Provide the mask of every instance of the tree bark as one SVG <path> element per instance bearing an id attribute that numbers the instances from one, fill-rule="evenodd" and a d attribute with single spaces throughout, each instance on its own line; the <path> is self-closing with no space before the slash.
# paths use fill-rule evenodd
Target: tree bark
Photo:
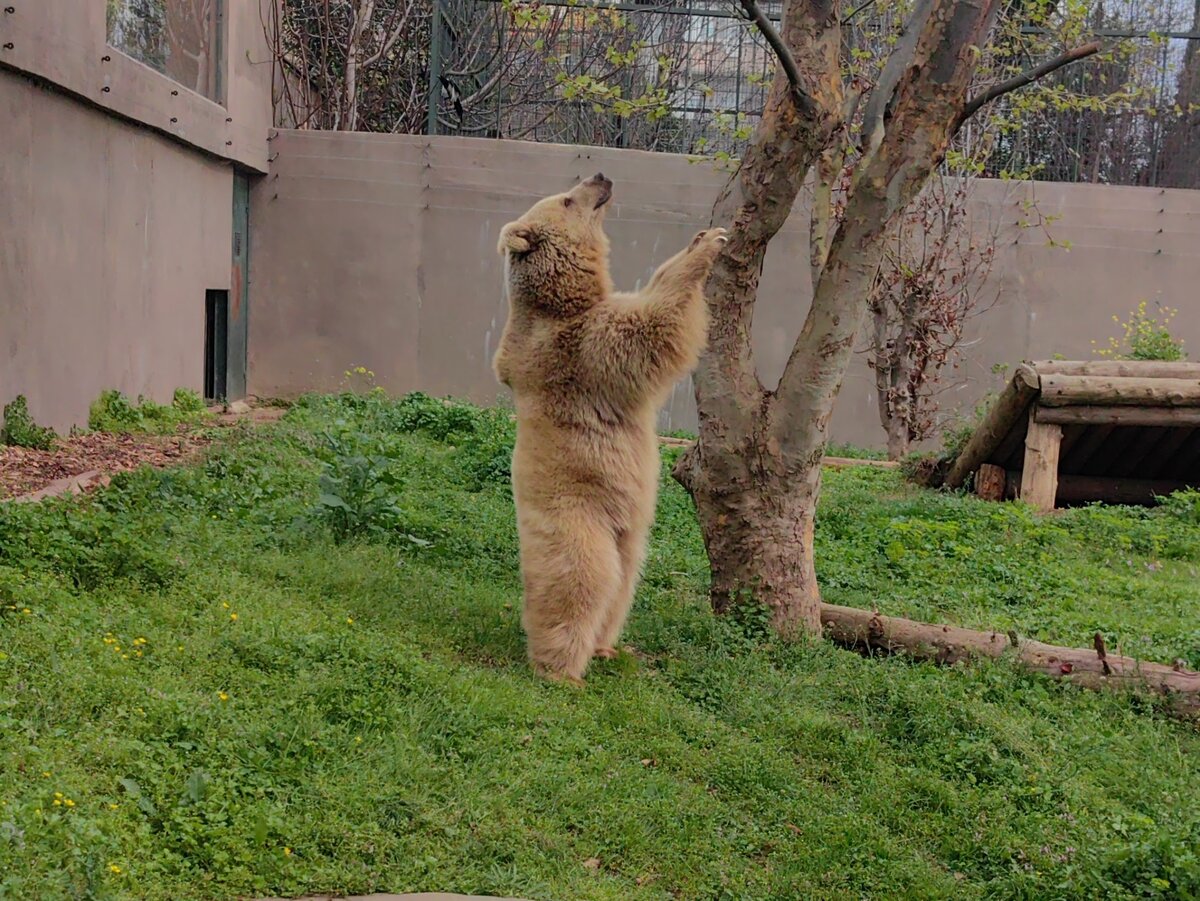
<path id="1" fill-rule="evenodd" d="M 794 637 L 819 630 L 819 614 L 809 621 L 804 614 L 818 611 L 820 600 L 812 554 L 801 551 L 812 546 L 814 523 L 812 490 L 819 482 L 820 464 L 800 484 L 805 490 L 797 491 L 797 485 L 771 476 L 769 467 L 758 472 L 753 487 L 734 492 L 712 490 L 705 472 L 687 471 L 689 457 L 684 455 L 674 474 L 688 486 L 695 501 L 711 570 L 710 599 L 715 612 L 724 613 L 741 602 L 765 603 L 771 607 L 773 626 L 782 634 Z"/>

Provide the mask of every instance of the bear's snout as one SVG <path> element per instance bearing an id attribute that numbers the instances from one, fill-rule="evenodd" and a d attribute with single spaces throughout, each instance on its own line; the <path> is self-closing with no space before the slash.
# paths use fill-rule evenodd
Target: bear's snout
<path id="1" fill-rule="evenodd" d="M 586 185 L 600 189 L 593 209 L 599 209 L 611 199 L 612 193 L 613 182 L 599 172 L 587 180 Z"/>

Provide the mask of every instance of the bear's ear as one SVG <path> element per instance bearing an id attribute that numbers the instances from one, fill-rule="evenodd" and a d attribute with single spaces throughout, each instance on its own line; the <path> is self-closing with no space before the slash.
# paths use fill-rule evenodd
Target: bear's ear
<path id="1" fill-rule="evenodd" d="M 497 251 L 502 255 L 508 252 L 520 254 L 529 252 L 537 243 L 536 235 L 533 228 L 515 221 L 504 226 L 501 232 Z"/>

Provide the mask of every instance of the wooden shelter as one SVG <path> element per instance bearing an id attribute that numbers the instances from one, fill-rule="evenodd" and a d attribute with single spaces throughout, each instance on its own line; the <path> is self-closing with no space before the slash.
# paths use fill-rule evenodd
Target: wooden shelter
<path id="1" fill-rule="evenodd" d="M 1021 365 L 949 469 L 942 484 L 957 489 L 974 473 L 976 492 L 993 500 L 1018 497 L 1044 512 L 1058 506 L 1094 501 L 1128 504 L 1151 504 L 1155 498 L 1188 487 L 1200 488 L 1200 363 L 1143 361 L 1047 361 Z"/>

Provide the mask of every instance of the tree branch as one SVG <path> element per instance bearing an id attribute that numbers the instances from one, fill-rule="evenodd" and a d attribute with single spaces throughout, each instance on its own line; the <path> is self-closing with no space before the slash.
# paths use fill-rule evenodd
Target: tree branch
<path id="1" fill-rule="evenodd" d="M 840 24 L 844 26 L 849 23 L 860 13 L 878 1 L 876 0 L 864 0 L 861 4 L 856 7 L 848 14 L 840 20 Z"/>
<path id="2" fill-rule="evenodd" d="M 789 82 L 793 99 L 799 112 L 807 118 L 814 118 L 817 114 L 817 106 L 814 100 L 803 88 L 800 73 L 795 60 L 782 38 L 769 19 L 754 0 L 738 0 L 748 19 L 753 22 L 762 34 L 774 52 Z"/>
<path id="3" fill-rule="evenodd" d="M 1093 41 L 1075 48 L 1009 80 L 996 85 L 967 101 L 954 126 L 953 132 L 957 131 L 965 122 L 985 105 L 1006 94 L 1026 86 L 1071 63 L 1095 54 L 1102 48 L 1098 41 Z"/>

